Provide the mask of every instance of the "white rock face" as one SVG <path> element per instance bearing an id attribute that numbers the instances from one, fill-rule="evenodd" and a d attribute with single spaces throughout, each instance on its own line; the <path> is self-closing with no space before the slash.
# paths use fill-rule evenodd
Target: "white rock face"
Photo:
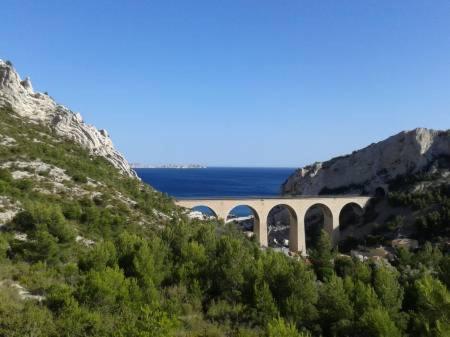
<path id="1" fill-rule="evenodd" d="M 8 287 L 12 288 L 16 290 L 21 300 L 35 300 L 39 302 L 45 300 L 45 297 L 40 295 L 34 295 L 30 293 L 30 291 L 25 288 L 18 283 L 11 280 L 1 280 L 0 283 L 0 287 Z"/>
<path id="2" fill-rule="evenodd" d="M 14 217 L 21 209 L 21 205 L 17 202 L 12 201 L 12 200 L 5 196 L 0 196 L 0 228 L 4 226 L 7 223 L 14 218 Z"/>
<path id="3" fill-rule="evenodd" d="M 4 136 L 0 134 L 0 146 L 11 146 L 15 145 L 16 141 L 16 140 L 10 137 L 6 136 Z"/>
<path id="4" fill-rule="evenodd" d="M 60 168 L 43 162 L 39 160 L 29 161 L 24 161 L 19 160 L 15 161 L 10 161 L 0 164 L 0 168 L 6 168 L 10 169 L 13 177 L 13 179 L 22 179 L 19 177 L 14 177 L 14 173 L 17 172 L 22 173 L 26 177 L 33 177 L 37 174 L 43 173 L 45 172 L 50 177 L 52 181 L 62 183 L 60 182 L 71 181 L 71 177 L 66 174 L 64 170 Z M 35 179 L 39 180 L 38 175 Z M 30 172 L 33 170 L 34 174 Z"/>
<path id="5" fill-rule="evenodd" d="M 386 191 L 389 182 L 397 177 L 424 171 L 432 171 L 439 158 L 450 158 L 450 131 L 440 131 L 422 128 L 418 128 L 414 130 L 402 132 L 378 143 L 372 144 L 347 156 L 337 157 L 322 163 L 316 163 L 296 170 L 285 182 L 282 186 L 282 192 L 286 194 L 305 195 L 329 194 L 334 190 L 340 193 L 374 193 L 377 188 L 381 187 Z"/>
<path id="6" fill-rule="evenodd" d="M 55 130 L 57 134 L 74 141 L 78 143 L 90 151 L 92 155 L 102 156 L 125 174 L 136 178 L 136 174 L 122 155 L 115 149 L 111 140 L 106 130 L 99 130 L 94 127 L 83 122 L 81 115 L 73 112 L 63 106 L 56 103 L 52 98 L 45 94 L 34 92 L 30 79 L 21 80 L 15 69 L 0 59 L 0 107 L 11 107 L 15 113 L 22 117 L 24 117 L 35 123 L 42 123 L 48 125 Z"/>

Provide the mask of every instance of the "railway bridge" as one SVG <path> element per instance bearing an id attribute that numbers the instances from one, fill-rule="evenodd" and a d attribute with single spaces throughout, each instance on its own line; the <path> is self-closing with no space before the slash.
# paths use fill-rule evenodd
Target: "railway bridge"
<path id="1" fill-rule="evenodd" d="M 345 206 L 349 206 L 356 207 L 362 210 L 366 207 L 371 197 L 355 195 L 347 195 L 343 196 L 308 196 L 261 198 L 256 197 L 250 198 L 211 198 L 189 199 L 180 199 L 176 200 L 176 204 L 182 207 L 190 209 L 198 207 L 208 207 L 215 215 L 219 219 L 227 220 L 227 218 L 233 209 L 238 206 L 247 206 L 252 210 L 254 217 L 254 225 L 253 230 L 261 246 L 268 247 L 267 219 L 271 210 L 278 206 L 281 206 L 289 211 L 290 222 L 289 239 L 289 249 L 294 252 L 299 252 L 305 254 L 306 250 L 305 229 L 305 218 L 307 213 L 311 208 L 316 207 L 320 208 L 324 216 L 324 228 L 330 235 L 334 244 L 338 243 L 339 237 L 340 215 Z"/>

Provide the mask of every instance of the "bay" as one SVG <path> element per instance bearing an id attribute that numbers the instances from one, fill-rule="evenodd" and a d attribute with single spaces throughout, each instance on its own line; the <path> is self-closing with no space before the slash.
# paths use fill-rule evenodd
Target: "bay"
<path id="1" fill-rule="evenodd" d="M 294 172 L 295 168 L 266 168 L 244 167 L 209 167 L 207 168 L 193 168 L 185 169 L 163 168 L 145 168 L 135 169 L 141 179 L 158 190 L 176 198 L 239 197 L 271 197 L 280 195 L 281 184 L 287 179 L 290 174 Z"/>

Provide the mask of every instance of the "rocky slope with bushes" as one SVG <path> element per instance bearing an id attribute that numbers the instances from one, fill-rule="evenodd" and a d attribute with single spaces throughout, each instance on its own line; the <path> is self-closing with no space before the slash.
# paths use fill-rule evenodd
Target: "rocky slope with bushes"
<path id="1" fill-rule="evenodd" d="M 376 196 L 357 223 L 351 226 L 346 226 L 345 221 L 341 224 L 341 250 L 347 252 L 351 249 L 384 246 L 390 247 L 392 239 L 407 238 L 417 240 L 421 246 L 427 241 L 445 245 L 450 239 L 450 130 L 445 131 L 419 128 L 410 131 L 404 131 L 378 143 L 374 144 L 345 156 L 337 157 L 322 163 L 317 163 L 297 170 L 282 184 L 282 193 L 292 195 L 343 194 L 367 194 Z"/>
<path id="2" fill-rule="evenodd" d="M 410 131 L 405 131 L 345 156 L 337 157 L 325 162 L 319 162 L 296 170 L 282 185 L 282 193 L 295 195 L 340 194 L 375 194 L 378 187 L 387 192 L 390 184 L 394 183 L 403 177 L 419 174 L 437 173 L 440 169 L 444 169 L 444 179 L 448 174 L 450 159 L 450 131 L 441 131 L 421 128 Z"/>

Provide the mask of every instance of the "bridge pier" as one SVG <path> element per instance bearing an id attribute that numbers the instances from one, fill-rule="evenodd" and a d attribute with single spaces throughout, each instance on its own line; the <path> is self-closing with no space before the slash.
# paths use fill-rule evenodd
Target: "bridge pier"
<path id="1" fill-rule="evenodd" d="M 305 214 L 302 210 L 296 210 L 297 218 L 293 219 L 291 214 L 290 222 L 289 235 L 289 250 L 292 252 L 296 252 L 300 253 L 305 256 L 306 252 L 306 243 L 305 226 L 304 222 Z"/>
<path id="2" fill-rule="evenodd" d="M 339 217 L 340 213 L 340 209 L 338 210 L 332 210 L 332 215 L 331 224 L 332 224 L 331 240 L 334 248 L 335 247 L 338 245 L 340 237 L 340 227 L 339 229 L 340 224 L 339 221 L 340 221 Z"/>
<path id="3" fill-rule="evenodd" d="M 253 232 L 257 239 L 261 247 L 268 247 L 268 243 L 267 222 L 267 216 L 255 216 L 255 218 Z"/>

